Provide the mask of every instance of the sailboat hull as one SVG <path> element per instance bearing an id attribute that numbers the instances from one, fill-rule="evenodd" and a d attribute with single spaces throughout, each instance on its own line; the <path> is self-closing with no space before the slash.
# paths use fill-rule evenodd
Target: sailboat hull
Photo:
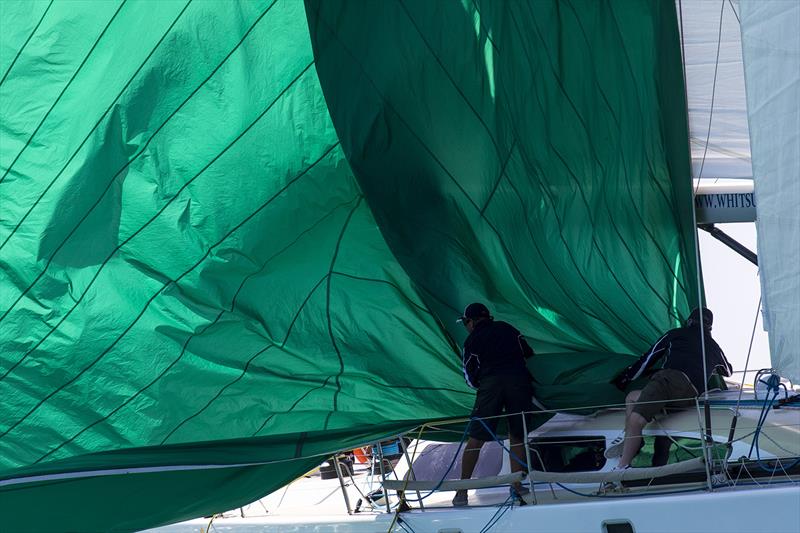
<path id="1" fill-rule="evenodd" d="M 491 530 L 494 532 L 522 532 L 545 531 L 553 533 L 608 532 L 608 524 L 628 524 L 637 533 L 676 531 L 690 532 L 697 531 L 707 532 L 800 531 L 800 487 L 783 487 L 734 489 L 704 493 L 693 493 L 651 497 L 599 498 L 589 502 L 566 502 L 553 505 L 531 505 L 509 509 Z M 394 515 L 378 514 L 374 515 L 296 517 L 292 519 L 255 518 L 225 519 L 224 526 L 215 526 L 219 530 L 241 532 L 303 532 L 372 533 L 389 530 Z M 488 506 L 463 509 L 436 509 L 408 512 L 401 515 L 409 531 L 443 533 L 477 533 L 496 517 L 498 507 Z M 153 530 L 163 533 L 199 533 L 208 527 L 208 519 L 182 523 Z M 396 523 L 392 531 L 403 531 Z"/>

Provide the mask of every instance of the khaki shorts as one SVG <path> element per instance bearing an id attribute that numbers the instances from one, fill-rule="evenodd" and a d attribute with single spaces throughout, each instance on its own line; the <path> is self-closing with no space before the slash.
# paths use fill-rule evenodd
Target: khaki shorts
<path id="1" fill-rule="evenodd" d="M 697 395 L 697 391 L 683 372 L 672 369 L 664 369 L 655 373 L 644 388 L 634 406 L 632 411 L 639 414 L 649 422 L 664 408 L 683 408 L 695 405 L 694 399 Z"/>

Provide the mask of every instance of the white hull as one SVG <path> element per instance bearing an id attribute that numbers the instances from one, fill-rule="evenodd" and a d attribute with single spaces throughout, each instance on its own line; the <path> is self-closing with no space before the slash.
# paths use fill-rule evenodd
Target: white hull
<path id="1" fill-rule="evenodd" d="M 636 533 L 688 532 L 751 533 L 755 531 L 772 531 L 789 532 L 800 531 L 800 486 L 725 489 L 712 492 L 654 496 L 596 499 L 589 501 L 518 507 L 508 510 L 490 531 L 495 532 L 526 532 L 543 531 L 555 533 L 604 532 L 603 523 L 629 522 Z M 336 516 L 225 518 L 213 522 L 209 531 L 233 531 L 239 533 L 261 532 L 370 533 L 388 531 L 394 515 L 380 513 Z M 441 533 L 478 533 L 496 514 L 497 506 L 461 508 L 440 508 L 403 513 L 407 531 Z M 209 520 L 194 520 L 158 529 L 162 533 L 206 533 L 209 529 Z M 404 531 L 396 523 L 392 531 Z"/>
<path id="2" fill-rule="evenodd" d="M 361 500 L 358 513 L 347 514 L 339 480 L 307 475 L 257 502 L 214 518 L 198 519 L 157 529 L 160 533 L 259 532 L 360 532 L 461 533 L 480 532 L 498 516 L 491 532 L 586 532 L 611 533 L 684 532 L 723 533 L 763 531 L 800 532 L 800 482 L 796 472 L 777 471 L 770 475 L 751 461 L 746 468 L 738 459 L 748 454 L 760 404 L 749 391 L 744 398 L 750 406 L 742 407 L 730 456 L 729 478 L 714 476 L 715 489 L 709 493 L 706 476 L 702 471 L 676 478 L 638 482 L 607 492 L 599 491 L 599 483 L 563 481 L 561 485 L 544 483 L 542 476 L 534 487 L 535 504 L 508 507 L 508 486 L 492 486 L 469 491 L 469 507 L 452 507 L 453 491 L 437 491 L 424 497 L 424 510 L 415 502 L 417 491 L 405 491 L 414 510 L 399 514 L 400 524 L 386 509 L 383 498 L 370 505 L 363 496 L 381 487 L 379 472 L 361 464 L 353 478 L 344 478 L 351 509 Z M 564 442 L 598 435 L 610 442 L 619 432 L 625 412 L 613 410 L 589 417 L 560 414 L 530 434 L 534 437 L 560 439 Z M 793 407 L 773 410 L 764 424 L 765 437 L 758 442 L 763 461 L 780 456 L 800 457 L 800 409 Z M 645 433 L 700 438 L 698 413 L 692 410 L 676 412 L 655 422 Z M 733 410 L 725 402 L 739 395 L 736 391 L 714 393 L 719 404 L 713 408 L 714 440 L 726 442 Z M 445 469 L 456 451 L 454 443 L 448 451 L 441 447 L 438 464 Z M 494 455 L 500 477 L 509 473 L 508 455 Z M 411 446 L 410 452 L 421 462 L 430 445 L 423 441 Z M 403 480 L 408 464 L 401 459 L 390 478 Z M 618 460 L 609 458 L 592 476 L 610 472 Z M 630 524 L 630 528 L 606 530 L 604 524 Z M 395 491 L 390 491 L 391 505 L 398 503 Z M 792 458 L 781 464 L 788 469 L 794 462 Z"/>

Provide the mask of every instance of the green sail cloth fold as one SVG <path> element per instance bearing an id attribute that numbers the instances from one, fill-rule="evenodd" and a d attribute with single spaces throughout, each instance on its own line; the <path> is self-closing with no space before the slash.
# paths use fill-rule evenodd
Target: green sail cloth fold
<path id="1" fill-rule="evenodd" d="M 0 507 L 10 530 L 133 530 L 236 507 L 281 486 L 337 450 L 405 431 L 424 421 L 465 417 L 474 400 L 461 375 L 457 346 L 466 333 L 453 320 L 470 300 L 487 300 L 497 317 L 516 324 L 536 349 L 541 396 L 561 408 L 597 405 L 598 394 L 620 399 L 605 381 L 631 357 L 587 354 L 635 354 L 686 313 L 696 297 L 690 227 L 687 136 L 674 9 L 664 2 L 602 5 L 591 3 L 434 3 L 254 1 L 242 2 L 127 2 L 3 2 L 0 6 L 0 395 Z M 25 476 L 72 475 L 86 470 L 214 464 L 230 469 L 170 470 L 126 475 L 18 481 Z M 586 385 L 565 398 L 564 381 Z M 602 380 L 592 358 L 604 358 Z M 110 502 L 125 493 L 126 507 Z"/>
<path id="2" fill-rule="evenodd" d="M 280 487 L 313 468 L 328 456 L 331 438 L 341 445 L 350 447 L 408 429 L 420 421 L 411 421 L 406 427 L 386 424 L 339 431 L 291 434 L 270 438 L 256 438 L 131 449 L 88 455 L 55 462 L 49 466 L 22 469 L 16 473 L 32 481 L 0 487 L 0 509 L 8 516 L 4 523 L 9 531 L 125 531 L 212 514 L 241 506 L 260 497 L 272 487 Z M 40 508 L 44 505 L 48 508 L 44 516 L 19 512 L 26 509 Z M 44 480 L 32 480 L 29 476 L 51 476 Z"/>
<path id="3" fill-rule="evenodd" d="M 307 1 L 309 22 L 322 87 L 343 148 L 390 247 L 438 316 L 457 316 L 464 303 L 484 299 L 497 316 L 509 320 L 531 338 L 538 352 L 597 351 L 640 353 L 669 326 L 676 326 L 696 302 L 685 104 L 674 7 L 668 2 L 539 1 L 535 2 Z M 457 339 L 464 334 L 454 322 L 443 322 Z"/>

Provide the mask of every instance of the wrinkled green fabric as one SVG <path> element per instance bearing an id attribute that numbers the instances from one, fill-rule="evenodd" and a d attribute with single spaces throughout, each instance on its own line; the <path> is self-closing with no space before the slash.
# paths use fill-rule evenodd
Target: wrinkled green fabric
<path id="1" fill-rule="evenodd" d="M 703 456 L 703 444 L 699 439 L 693 438 L 678 437 L 673 439 L 671 437 L 670 450 L 668 456 L 668 464 L 671 464 Z M 635 468 L 658 466 L 653 464 L 653 458 L 655 454 L 655 443 L 656 437 L 648 436 L 643 436 L 643 446 L 632 462 L 631 466 Z M 711 447 L 710 452 L 716 461 L 724 461 L 728 459 L 729 451 L 728 447 L 724 444 L 716 444 Z"/>
<path id="2" fill-rule="evenodd" d="M 60 514 L 20 513 L 84 491 L 96 499 L 68 525 L 77 530 L 131 530 L 233 508 L 277 488 L 334 451 L 411 429 L 423 421 L 467 416 L 475 394 L 463 383 L 457 351 L 466 333 L 454 320 L 469 301 L 485 300 L 496 316 L 517 325 L 538 353 L 531 365 L 541 378 L 536 393 L 555 408 L 586 407 L 621 397 L 606 381 L 665 330 L 675 325 L 696 300 L 686 120 L 674 8 L 667 2 L 356 2 L 352 1 L 128 2 L 2 2 L 0 12 L 0 513 L 13 517 L 12 530 L 54 528 Z M 18 483 L 19 478 L 129 467 L 245 464 L 227 469 L 166 472 Z M 110 494 L 127 494 L 130 506 L 105 505 Z"/>
<path id="3" fill-rule="evenodd" d="M 333 438 L 343 447 L 354 447 L 357 443 L 371 441 L 399 428 L 384 425 L 310 434 L 287 434 L 270 438 L 268 458 L 264 453 L 265 439 L 255 438 L 118 450 L 54 462 L 37 473 L 91 472 L 101 468 L 125 465 L 126 469 L 142 469 L 162 465 L 234 465 L 226 468 L 202 468 L 180 471 L 137 471 L 124 475 L 53 479 L 5 487 L 0 494 L 0 508 L 6 515 L 3 526 L 10 531 L 124 531 L 201 516 L 235 508 L 263 496 L 266 490 L 284 485 L 319 464 L 326 456 Z M 34 505 L 39 510 L 44 504 L 48 510 L 43 517 L 19 512 Z M 29 475 L 32 469 L 19 470 L 19 475 Z"/>
<path id="4" fill-rule="evenodd" d="M 645 349 L 668 324 L 676 325 L 696 292 L 689 255 L 693 248 L 684 100 L 672 5 L 661 2 L 418 2 L 405 0 L 397 2 L 309 2 L 309 20 L 322 86 L 345 153 L 392 250 L 438 316 L 458 316 L 461 302 L 480 300 L 534 339 L 538 351 L 603 351 L 635 353 Z"/>

